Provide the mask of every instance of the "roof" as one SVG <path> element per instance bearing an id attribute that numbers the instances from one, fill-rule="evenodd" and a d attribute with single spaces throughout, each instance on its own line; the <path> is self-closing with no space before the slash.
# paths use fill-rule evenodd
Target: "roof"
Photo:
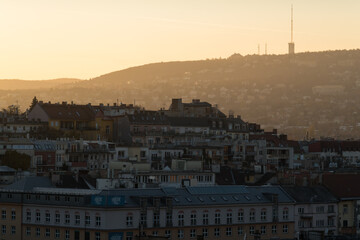
<path id="1" fill-rule="evenodd" d="M 119 195 L 125 196 L 125 201 L 127 206 L 137 206 L 140 197 L 172 197 L 174 206 L 193 206 L 222 205 L 247 204 L 262 204 L 271 203 L 274 201 L 268 197 L 271 195 L 277 195 L 279 203 L 292 203 L 295 201 L 279 186 L 265 186 L 253 187 L 238 185 L 236 186 L 220 186 L 198 187 L 169 188 L 147 189 L 132 189 L 110 190 L 104 190 L 100 195 L 120 196 Z"/>
<path id="2" fill-rule="evenodd" d="M 219 186 L 197 187 L 168 188 L 138 189 L 126 189 L 106 190 L 64 189 L 44 187 L 32 187 L 31 191 L 35 193 L 42 193 L 66 195 L 84 195 L 82 205 L 88 205 L 94 207 L 122 207 L 126 208 L 133 207 L 139 207 L 144 199 L 148 207 L 152 207 L 156 203 L 155 199 L 159 199 L 162 206 L 168 205 L 164 199 L 170 199 L 173 206 L 180 208 L 193 206 L 206 208 L 211 205 L 216 206 L 235 206 L 240 204 L 247 205 L 252 205 L 256 204 L 263 205 L 271 205 L 276 201 L 280 204 L 291 204 L 295 201 L 279 186 L 266 186 L 252 187 L 239 185 L 237 186 Z M 101 198 L 106 202 L 97 203 L 92 200 Z M 64 201 L 60 204 L 68 205 L 73 203 Z M 8 188 L 4 191 L 14 190 L 19 190 L 17 189 Z M 46 204 L 56 204 L 53 202 L 46 202 Z M 30 190 L 24 192 L 29 193 Z M 115 202 L 111 202 L 114 198 Z"/>
<path id="3" fill-rule="evenodd" d="M 211 122 L 209 118 L 201 117 L 168 117 L 171 126 L 193 127 L 209 127 L 211 126 Z"/>
<path id="4" fill-rule="evenodd" d="M 7 166 L 0 166 L 0 172 L 16 172 L 16 170 Z"/>
<path id="5" fill-rule="evenodd" d="M 136 112 L 132 115 L 128 115 L 129 122 L 132 124 L 139 124 L 158 125 L 168 125 L 169 123 L 167 117 L 164 115 L 163 115 L 156 111 L 138 111 L 140 112 Z"/>
<path id="6" fill-rule="evenodd" d="M 337 198 L 326 188 L 322 186 L 305 187 L 301 186 L 293 186 L 291 187 L 283 187 L 284 189 L 296 202 L 301 203 L 316 203 L 333 202 L 337 202 Z"/>
<path id="7" fill-rule="evenodd" d="M 327 174 L 323 174 L 323 183 L 330 191 L 334 195 L 339 198 L 355 198 L 359 199 L 360 197 L 360 174 L 345 174 L 329 173 L 325 173 Z"/>
<path id="8" fill-rule="evenodd" d="M 53 187 L 49 178 L 45 177 L 31 176 L 32 177 L 26 177 L 5 187 L 4 188 L 4 189 L 11 190 L 34 191 L 32 190 L 36 187 Z"/>
<path id="9" fill-rule="evenodd" d="M 46 113 L 50 119 L 74 120 L 83 121 L 90 121 L 95 119 L 95 113 L 91 106 L 87 105 L 64 104 L 58 104 L 44 103 L 39 105 L 41 106 L 41 107 Z"/>

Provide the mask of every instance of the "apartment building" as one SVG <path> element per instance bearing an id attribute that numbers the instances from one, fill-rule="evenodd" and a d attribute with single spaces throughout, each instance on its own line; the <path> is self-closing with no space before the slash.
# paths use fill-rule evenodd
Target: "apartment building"
<path id="1" fill-rule="evenodd" d="M 15 220 L 8 218 L 1 220 L 5 230 L 1 236 L 2 239 L 69 239 L 73 240 L 84 239 L 90 240 L 111 239 L 123 239 L 132 240 L 139 236 L 153 236 L 166 237 L 170 239 L 194 239 L 198 236 L 202 236 L 206 239 L 257 239 L 260 235 L 262 239 L 269 239 L 275 237 L 279 239 L 290 239 L 294 237 L 294 202 L 284 191 L 280 186 L 247 187 L 243 186 L 212 186 L 205 187 L 162 188 L 150 189 L 92 190 L 41 188 L 34 188 L 30 191 L 2 190 L 0 201 L 6 213 L 11 215 L 12 208 L 17 213 Z"/>

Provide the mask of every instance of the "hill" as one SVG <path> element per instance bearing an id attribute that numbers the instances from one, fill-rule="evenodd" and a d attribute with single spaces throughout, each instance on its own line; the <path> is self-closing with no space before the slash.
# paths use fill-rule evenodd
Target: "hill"
<path id="1" fill-rule="evenodd" d="M 267 129 L 278 128 L 280 132 L 288 133 L 291 138 L 304 138 L 307 132 L 310 137 L 358 138 L 360 131 L 360 50 L 299 53 L 293 56 L 285 55 L 253 55 L 243 56 L 235 54 L 226 59 L 217 59 L 194 61 L 157 63 L 140 66 L 114 72 L 97 77 L 88 81 L 81 81 L 43 89 L 0 91 L 0 101 L 4 107 L 18 101 L 23 110 L 27 108 L 33 96 L 45 101 L 73 101 L 77 103 L 109 103 L 118 102 L 139 104 L 149 109 L 156 109 L 162 107 L 168 108 L 172 98 L 182 98 L 186 101 L 196 98 L 218 105 L 220 109 L 226 113 L 230 110 L 242 116 L 244 120 L 262 124 Z"/>
<path id="2" fill-rule="evenodd" d="M 58 87 L 65 84 L 69 84 L 78 82 L 83 80 L 71 78 L 59 78 L 61 79 L 45 80 L 28 80 L 8 79 L 0 79 L 0 90 L 13 90 L 30 89 L 49 88 Z"/>

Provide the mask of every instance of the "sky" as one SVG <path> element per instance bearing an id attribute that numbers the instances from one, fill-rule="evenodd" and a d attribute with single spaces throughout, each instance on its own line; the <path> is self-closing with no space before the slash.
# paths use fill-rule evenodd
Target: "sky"
<path id="1" fill-rule="evenodd" d="M 182 0 L 30 0 L 0 0 L 0 79 L 15 79 L 40 80 L 66 77 L 71 78 L 89 79 L 100 75 L 134 66 L 157 62 L 196 60 L 228 57 L 235 53 L 245 55 L 258 53 L 258 44 L 263 55 L 266 43 L 268 54 L 287 54 L 290 32 L 291 4 L 294 8 L 294 39 L 296 52 L 317 51 L 344 49 L 358 49 L 360 42 L 360 0 L 354 0 Z"/>

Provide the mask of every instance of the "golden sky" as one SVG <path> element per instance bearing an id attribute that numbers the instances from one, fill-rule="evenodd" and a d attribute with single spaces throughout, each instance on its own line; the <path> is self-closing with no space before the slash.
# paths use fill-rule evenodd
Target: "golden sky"
<path id="1" fill-rule="evenodd" d="M 360 38 L 360 0 L 182 0 L 0 0 L 0 79 L 12 78 L 27 79 L 47 79 L 65 77 L 73 77 L 86 79 L 129 67 L 155 62 L 194 60 L 210 58 L 225 58 L 237 52 L 243 55 L 257 53 L 259 43 L 263 54 L 266 42 L 269 54 L 282 54 L 287 52 L 287 44 L 290 40 L 290 15 L 291 3 L 294 7 L 294 39 L 296 52 L 359 48 Z"/>

